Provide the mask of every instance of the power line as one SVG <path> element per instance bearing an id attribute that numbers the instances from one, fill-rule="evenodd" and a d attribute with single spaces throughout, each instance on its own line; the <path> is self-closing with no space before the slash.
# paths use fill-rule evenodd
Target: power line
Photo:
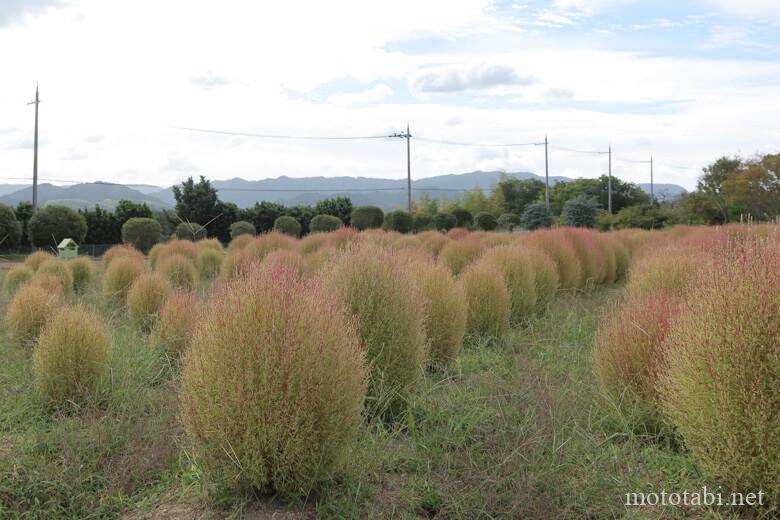
<path id="1" fill-rule="evenodd" d="M 516 147 L 537 146 L 541 146 L 545 144 L 544 142 L 510 143 L 471 143 L 454 141 L 435 139 L 423 137 L 415 136 L 414 139 L 424 142 L 447 145 L 471 147 Z"/>
<path id="2" fill-rule="evenodd" d="M 587 150 L 581 150 L 563 147 L 555 145 L 549 145 L 550 147 L 557 150 L 564 151 L 581 154 L 592 155 L 607 155 L 611 152 L 607 151 Z"/>
<path id="3" fill-rule="evenodd" d="M 389 135 L 353 136 L 307 136 L 293 135 L 271 134 L 262 134 L 208 129 L 188 127 L 173 126 L 174 129 L 203 133 L 222 135 L 238 136 L 259 138 L 274 139 L 299 140 L 357 140 L 386 139 L 399 136 L 397 134 Z"/>

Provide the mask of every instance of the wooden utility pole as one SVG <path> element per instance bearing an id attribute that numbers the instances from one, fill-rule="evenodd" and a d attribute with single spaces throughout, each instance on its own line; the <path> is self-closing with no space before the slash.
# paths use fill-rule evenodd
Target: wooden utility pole
<path id="1" fill-rule="evenodd" d="M 410 150 L 410 139 L 411 137 L 409 123 L 407 123 L 406 139 L 407 147 L 407 189 L 408 207 L 408 211 L 411 215 L 412 211 L 412 206 L 411 183 L 411 173 Z"/>
<path id="2" fill-rule="evenodd" d="M 612 154 L 611 143 L 609 149 L 609 159 L 608 182 L 608 210 L 609 214 L 612 214 Z"/>
<path id="3" fill-rule="evenodd" d="M 35 213 L 37 209 L 38 173 L 38 110 L 40 101 L 39 98 L 38 86 L 36 82 L 36 87 L 35 100 L 27 104 L 35 104 L 34 144 L 34 153 L 33 176 L 32 199 L 32 213 Z"/>
<path id="4" fill-rule="evenodd" d="M 548 146 L 548 137 L 546 134 L 544 143 L 545 147 L 545 204 L 548 211 L 550 211 L 549 186 L 549 169 Z"/>
<path id="5" fill-rule="evenodd" d="M 654 195 L 654 168 L 653 157 L 651 154 L 650 161 L 650 182 L 651 200 L 651 204 L 655 207 L 656 203 Z"/>

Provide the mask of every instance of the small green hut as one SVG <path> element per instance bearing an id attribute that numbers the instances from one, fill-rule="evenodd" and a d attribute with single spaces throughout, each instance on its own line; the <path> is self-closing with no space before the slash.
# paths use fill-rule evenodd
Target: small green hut
<path id="1" fill-rule="evenodd" d="M 78 245 L 73 239 L 67 238 L 61 241 L 58 246 L 58 254 L 60 258 L 67 260 L 75 258 L 78 256 Z"/>

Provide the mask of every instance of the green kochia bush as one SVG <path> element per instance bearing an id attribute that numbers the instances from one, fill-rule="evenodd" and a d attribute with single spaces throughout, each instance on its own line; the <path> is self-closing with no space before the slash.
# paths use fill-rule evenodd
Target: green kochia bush
<path id="1" fill-rule="evenodd" d="M 403 233 L 408 233 L 412 230 L 413 224 L 413 220 L 412 216 L 408 211 L 397 209 L 386 214 L 384 220 L 386 229 Z"/>
<path id="2" fill-rule="evenodd" d="M 84 308 L 63 308 L 57 312 L 45 326 L 33 353 L 33 372 L 37 389 L 41 397 L 54 404 L 63 404 L 68 401 L 78 402 L 93 392 L 102 376 L 108 372 L 111 358 L 111 339 L 106 326 L 95 313 Z"/>
<path id="3" fill-rule="evenodd" d="M 477 227 L 481 230 L 488 231 L 492 231 L 498 227 L 498 221 L 495 216 L 486 212 L 482 212 L 477 214 L 474 218 L 475 223 Z"/>
<path id="4" fill-rule="evenodd" d="M 764 490 L 772 507 L 780 504 L 780 378 L 780 246 L 765 247 L 757 242 L 733 247 L 717 265 L 700 271 L 666 337 L 666 365 L 661 388 L 663 408 L 698 464 L 733 489 L 741 492 Z"/>
<path id="5" fill-rule="evenodd" d="M 510 308 L 510 298 L 503 274 L 494 266 L 489 263 L 480 262 L 479 264 L 472 266 L 462 274 L 461 279 L 468 307 L 467 332 L 494 340 L 499 340 L 505 335 L 509 328 Z"/>
<path id="6" fill-rule="evenodd" d="M 162 233 L 160 223 L 156 220 L 152 218 L 147 218 L 135 217 L 127 220 L 122 226 L 121 230 L 122 242 L 130 245 L 147 254 L 151 247 L 158 243 L 162 240 Z"/>
<path id="7" fill-rule="evenodd" d="M 232 240 L 239 236 L 244 235 L 248 235 L 252 236 L 256 235 L 256 227 L 252 223 L 245 221 L 238 221 L 230 224 L 230 236 Z"/>
<path id="8" fill-rule="evenodd" d="M 306 496 L 317 484 L 330 478 L 346 462 L 345 456 L 359 429 L 366 393 L 367 371 L 356 328 L 332 293 L 324 289 L 319 281 L 304 280 L 293 271 L 282 267 L 267 269 L 261 267 L 218 288 L 195 331 L 184 360 L 181 398 L 183 423 L 196 447 L 195 453 L 212 480 L 240 488 L 280 492 L 284 494 Z"/>
<path id="9" fill-rule="evenodd" d="M 91 257 L 80 256 L 66 262 L 71 272 L 73 280 L 73 286 L 76 292 L 83 292 L 94 283 L 96 272 L 95 264 Z"/>
<path id="10" fill-rule="evenodd" d="M 421 294 L 414 281 L 404 269 L 406 263 L 395 254 L 375 244 L 365 244 L 344 252 L 335 262 L 329 275 L 329 285 L 358 322 L 363 343 L 371 368 L 371 392 L 374 397 L 386 398 L 391 414 L 396 405 L 400 404 L 408 389 L 421 375 L 426 359 L 426 354 Z M 387 397 L 394 393 L 398 398 Z"/>
<path id="11" fill-rule="evenodd" d="M 384 214 L 380 207 L 374 206 L 361 206 L 354 209 L 351 214 L 351 225 L 359 230 L 372 229 L 381 227 L 384 221 Z"/>
<path id="12" fill-rule="evenodd" d="M 330 215 L 317 215 L 310 220 L 309 228 L 312 233 L 323 232 L 331 232 L 343 226 L 343 223 L 340 218 Z"/>
<path id="13" fill-rule="evenodd" d="M 197 241 L 206 238 L 207 232 L 206 228 L 197 223 L 191 222 L 182 222 L 176 226 L 174 233 L 177 238 L 181 240 Z"/>
<path id="14" fill-rule="evenodd" d="M 510 299 L 510 316 L 513 321 L 518 322 L 534 313 L 536 309 L 537 299 L 534 267 L 530 256 L 525 250 L 517 246 L 507 245 L 493 248 L 484 253 L 478 262 L 490 264 L 503 274 L 509 291 Z"/>
<path id="15" fill-rule="evenodd" d="M 294 217 L 288 216 L 279 216 L 274 222 L 273 230 L 274 230 L 289 236 L 297 237 L 301 235 L 302 228 L 301 224 Z"/>
<path id="16" fill-rule="evenodd" d="M 32 277 L 34 273 L 32 269 L 24 265 L 17 265 L 9 270 L 6 274 L 3 281 L 5 292 L 9 295 L 13 295 L 19 287 L 28 282 Z"/>
<path id="17" fill-rule="evenodd" d="M 56 276 L 60 281 L 65 292 L 67 293 L 73 290 L 73 275 L 66 262 L 57 257 L 53 257 L 41 263 L 36 273 L 40 275 L 45 274 L 50 274 Z"/>

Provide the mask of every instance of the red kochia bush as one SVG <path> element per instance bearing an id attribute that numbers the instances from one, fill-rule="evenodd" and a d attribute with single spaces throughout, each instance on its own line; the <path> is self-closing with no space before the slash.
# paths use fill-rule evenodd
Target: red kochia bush
<path id="1" fill-rule="evenodd" d="M 319 281 L 304 280 L 293 270 L 283 267 L 267 269 L 262 266 L 216 289 L 208 308 L 196 329 L 184 360 L 181 397 L 183 422 L 196 446 L 208 476 L 238 487 L 305 495 L 317 484 L 331 477 L 345 461 L 346 450 L 354 440 L 360 426 L 367 385 L 367 372 L 357 330 L 331 291 L 324 290 Z"/>
<path id="2" fill-rule="evenodd" d="M 523 241 L 536 246 L 547 252 L 554 260 L 558 269 L 560 289 L 573 289 L 581 287 L 583 282 L 583 270 L 571 240 L 560 231 L 544 230 L 538 230 L 525 237 Z"/>

